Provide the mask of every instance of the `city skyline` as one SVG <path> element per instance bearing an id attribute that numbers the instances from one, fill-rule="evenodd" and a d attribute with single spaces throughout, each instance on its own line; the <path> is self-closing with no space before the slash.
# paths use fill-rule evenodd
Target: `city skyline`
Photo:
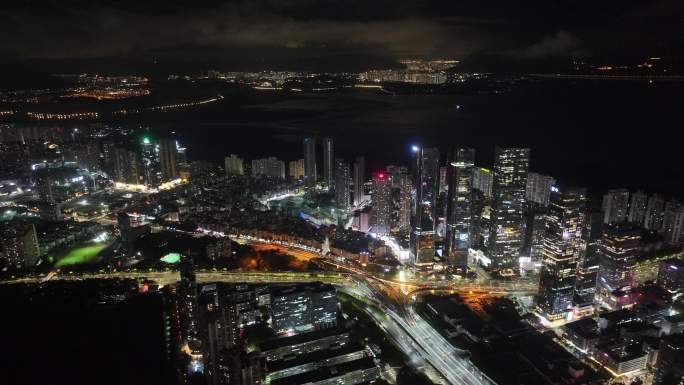
<path id="1" fill-rule="evenodd" d="M 39 0 L 0 4 L 0 260 L 1 328 L 5 353 L 0 363 L 0 384 L 23 385 L 684 385 L 684 153 L 678 136 L 684 69 L 681 35 L 684 1 L 471 2 L 460 0 L 409 1 L 159 0 Z"/>

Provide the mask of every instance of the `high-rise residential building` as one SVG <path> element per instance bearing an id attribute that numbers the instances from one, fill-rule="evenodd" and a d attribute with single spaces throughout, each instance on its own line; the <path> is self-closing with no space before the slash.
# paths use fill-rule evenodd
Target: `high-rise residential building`
<path id="1" fill-rule="evenodd" d="M 155 186 L 161 184 L 160 153 L 160 147 L 159 143 L 153 143 L 148 136 L 144 136 L 140 144 L 140 149 L 139 156 L 141 164 L 141 174 L 142 184 L 150 186 Z"/>
<path id="2" fill-rule="evenodd" d="M 648 201 L 644 221 L 644 228 L 653 231 L 660 231 L 663 225 L 665 202 L 664 198 L 660 194 L 655 194 L 648 199 Z"/>
<path id="3" fill-rule="evenodd" d="M 274 157 L 267 157 L 269 158 L 258 159 L 252 160 L 252 165 L 251 172 L 253 177 L 266 177 L 280 179 L 285 179 L 285 163 L 281 161 Z"/>
<path id="4" fill-rule="evenodd" d="M 518 260 L 522 245 L 523 206 L 525 199 L 526 180 L 529 167 L 530 150 L 526 148 L 505 148 L 495 147 L 494 176 L 492 208 L 490 222 L 490 233 L 487 251 L 487 256 L 490 261 L 490 268 L 495 270 L 504 269 L 516 269 L 518 265 Z"/>
<path id="5" fill-rule="evenodd" d="M 532 202 L 545 208 L 549 203 L 551 188 L 555 185 L 556 181 L 553 177 L 532 172 L 529 172 L 527 176 L 526 189 L 525 194 L 527 202 Z"/>
<path id="6" fill-rule="evenodd" d="M 234 154 L 229 155 L 231 156 L 225 157 L 224 161 L 225 165 L 225 171 L 226 175 L 244 175 L 244 163 L 243 159 Z"/>
<path id="7" fill-rule="evenodd" d="M 358 207 L 362 204 L 364 197 L 365 170 L 365 161 L 364 157 L 357 157 L 354 162 L 353 166 L 354 200 L 354 206 Z"/>
<path id="8" fill-rule="evenodd" d="M 30 267 L 36 264 L 40 251 L 35 226 L 30 223 L 7 223 L 0 225 L 0 259 L 4 260 L 7 267 L 11 269 L 17 269 Z"/>
<path id="9" fill-rule="evenodd" d="M 116 147 L 114 151 L 114 180 L 117 182 L 129 184 L 140 184 L 142 181 L 140 155 L 135 151 L 125 147 Z"/>
<path id="10" fill-rule="evenodd" d="M 482 192 L 485 198 L 492 198 L 492 190 L 494 174 L 491 170 L 486 168 L 480 167 L 475 167 L 473 171 L 473 188 Z"/>
<path id="11" fill-rule="evenodd" d="M 187 160 L 187 148 L 183 146 L 181 146 L 178 142 L 176 143 L 177 147 L 177 154 L 176 152 L 177 158 L 177 162 L 179 166 L 186 165 L 187 165 L 188 161 Z M 180 175 L 180 170 L 179 173 Z"/>
<path id="12" fill-rule="evenodd" d="M 332 189 L 334 185 L 334 147 L 332 138 L 323 138 L 322 144 L 323 158 L 323 172 L 324 180 L 328 189 Z"/>
<path id="13" fill-rule="evenodd" d="M 201 318 L 203 322 L 203 346 L 205 365 L 205 373 L 210 385 L 217 385 L 230 383 L 230 373 L 221 366 L 222 353 L 237 346 L 240 338 L 239 333 L 239 309 L 246 303 L 236 303 L 222 286 L 213 285 L 203 285 L 199 300 L 202 311 Z"/>
<path id="14" fill-rule="evenodd" d="M 444 193 L 448 190 L 449 186 L 448 179 L 448 167 L 446 166 L 440 166 L 439 171 L 439 192 L 440 194 Z"/>
<path id="15" fill-rule="evenodd" d="M 576 280 L 576 271 L 579 257 L 583 249 L 582 231 L 583 225 L 582 220 L 586 202 L 586 189 L 575 188 L 551 193 L 542 239 L 542 257 L 540 273 L 539 293 L 537 298 L 537 308 L 542 316 L 550 321 L 564 318 L 572 306 Z"/>
<path id="16" fill-rule="evenodd" d="M 654 385 L 662 385 L 681 384 L 684 379 L 684 334 L 678 333 L 665 336 L 660 340 L 656 364 L 654 366 L 655 371 L 652 383 Z"/>
<path id="17" fill-rule="evenodd" d="M 484 245 L 484 240 L 488 238 L 490 214 L 489 203 L 492 199 L 486 198 L 484 194 L 481 190 L 473 188 L 471 207 L 471 214 L 470 233 L 469 238 L 471 247 L 481 251 Z"/>
<path id="18" fill-rule="evenodd" d="M 275 332 L 282 335 L 291 335 L 321 329 L 330 328 L 336 326 L 337 312 L 337 299 L 335 287 L 329 285 L 294 286 L 276 290 L 271 295 L 271 304 L 272 326 Z"/>
<path id="19" fill-rule="evenodd" d="M 604 223 L 607 224 L 626 221 L 628 217 L 629 199 L 629 191 L 625 189 L 614 189 L 608 191 L 603 197 L 602 208 L 604 215 Z"/>
<path id="20" fill-rule="evenodd" d="M 598 249 L 604 226 L 603 219 L 603 213 L 600 211 L 588 211 L 584 213 L 584 221 L 583 238 L 585 247 L 578 264 L 576 286 L 575 290 L 578 298 L 584 303 L 593 303 L 596 289 L 596 282 L 599 266 Z"/>
<path id="21" fill-rule="evenodd" d="M 175 139 L 164 138 L 160 140 L 159 147 L 159 154 L 162 178 L 162 182 L 166 182 L 174 180 L 178 177 L 177 164 L 178 166 L 177 155 L 177 147 Z"/>
<path id="22" fill-rule="evenodd" d="M 386 169 L 387 174 L 390 180 L 392 191 L 392 213 L 391 230 L 401 236 L 405 236 L 409 234 L 411 213 L 411 199 L 412 181 L 407 169 L 405 166 L 388 165 Z"/>
<path id="23" fill-rule="evenodd" d="M 546 216 L 549 206 L 545 207 L 533 202 L 526 202 L 524 209 L 524 234 L 523 247 L 521 253 L 521 257 L 529 257 L 521 260 L 521 273 L 534 273 L 538 272 L 541 266 L 542 256 L 542 247 L 543 235 L 546 228 Z"/>
<path id="24" fill-rule="evenodd" d="M 104 170 L 112 176 L 114 175 L 115 154 L 116 144 L 115 142 L 107 140 L 101 142 L 102 148 L 102 165 Z"/>
<path id="25" fill-rule="evenodd" d="M 392 202 L 392 190 L 390 177 L 384 172 L 378 172 L 373 175 L 372 197 L 374 232 L 379 235 L 389 235 L 391 228 Z"/>
<path id="26" fill-rule="evenodd" d="M 131 254 L 134 248 L 135 236 L 134 232 L 132 228 L 132 222 L 130 216 L 124 212 L 120 212 L 117 216 L 117 222 L 120 234 L 122 247 L 127 253 Z"/>
<path id="27" fill-rule="evenodd" d="M 674 258 L 666 260 L 660 262 L 657 278 L 657 284 L 674 295 L 680 293 L 684 290 L 684 261 L 678 258 Z"/>
<path id="28" fill-rule="evenodd" d="M 468 148 L 458 148 L 448 166 L 448 173 L 447 216 L 447 224 L 445 244 L 445 254 L 448 262 L 462 273 L 466 274 L 468 250 L 470 246 L 470 229 L 472 210 L 472 188 L 475 150 Z"/>
<path id="29" fill-rule="evenodd" d="M 37 175 L 36 180 L 36 190 L 38 191 L 39 199 L 44 202 L 54 203 L 55 201 L 52 189 L 52 180 L 47 172 L 43 173 Z"/>
<path id="30" fill-rule="evenodd" d="M 407 168 L 404 166 L 388 165 L 386 168 L 386 172 L 390 180 L 391 184 L 393 188 L 399 188 L 406 177 L 408 172 Z"/>
<path id="31" fill-rule="evenodd" d="M 70 161 L 75 162 L 82 168 L 92 171 L 99 170 L 99 155 L 100 157 L 99 143 L 95 141 L 89 141 L 84 143 L 73 143 L 62 148 L 64 161 Z"/>
<path id="32" fill-rule="evenodd" d="M 304 177 L 305 185 L 311 187 L 315 186 L 317 179 L 316 156 L 316 142 L 315 138 L 305 138 L 303 142 L 304 170 Z"/>
<path id="33" fill-rule="evenodd" d="M 183 255 L 179 264 L 180 276 L 180 280 L 177 285 L 178 300 L 180 311 L 180 318 L 181 338 L 187 345 L 190 358 L 190 362 L 187 368 L 187 374 L 193 374 L 203 371 L 205 359 L 201 341 L 200 328 L 200 308 L 198 298 L 198 289 L 194 264 L 194 257 L 189 255 Z"/>
<path id="34" fill-rule="evenodd" d="M 663 219 L 663 224 L 661 232 L 665 238 L 665 242 L 672 245 L 679 245 L 684 239 L 684 206 L 671 200 L 666 206 Z"/>
<path id="35" fill-rule="evenodd" d="M 353 229 L 362 232 L 368 232 L 370 229 L 372 216 L 371 215 L 371 207 L 364 207 L 362 210 L 356 211 L 353 219 L 352 226 Z"/>
<path id="36" fill-rule="evenodd" d="M 117 215 L 117 223 L 121 239 L 121 249 L 130 255 L 135 251 L 135 244 L 136 240 L 145 235 L 150 233 L 150 224 L 142 222 L 142 217 L 138 216 L 131 216 L 124 212 L 119 212 Z"/>
<path id="37" fill-rule="evenodd" d="M 416 146 L 413 149 L 413 185 L 411 211 L 412 209 L 410 240 L 410 260 L 415 265 L 422 265 L 434 262 L 435 249 L 434 242 L 437 219 L 436 206 L 436 201 L 438 193 L 439 173 L 439 150 L 435 148 L 424 148 Z"/>
<path id="38" fill-rule="evenodd" d="M 639 190 L 632 194 L 629 210 L 628 220 L 629 222 L 643 226 L 647 208 L 647 203 L 648 197 L 643 191 Z"/>
<path id="39" fill-rule="evenodd" d="M 595 298 L 600 303 L 612 309 L 615 308 L 611 295 L 615 290 L 632 287 L 636 260 L 639 255 L 640 232 L 638 227 L 625 222 L 615 222 L 604 227 L 603 234 L 599 244 L 598 253 L 599 267 L 597 277 Z"/>
<path id="40" fill-rule="evenodd" d="M 339 158 L 335 160 L 335 200 L 337 209 L 348 210 L 350 205 L 350 192 L 349 188 L 350 172 L 349 165 L 342 159 Z"/>
<path id="41" fill-rule="evenodd" d="M 304 178 L 305 174 L 305 164 L 304 159 L 297 159 L 299 160 L 290 161 L 289 164 L 289 175 L 292 179 L 296 180 L 300 180 Z"/>
<path id="42" fill-rule="evenodd" d="M 61 209 L 62 209 L 62 205 L 58 203 L 44 201 L 40 201 L 37 206 L 39 213 L 41 219 L 47 221 L 60 221 L 64 219 Z"/>

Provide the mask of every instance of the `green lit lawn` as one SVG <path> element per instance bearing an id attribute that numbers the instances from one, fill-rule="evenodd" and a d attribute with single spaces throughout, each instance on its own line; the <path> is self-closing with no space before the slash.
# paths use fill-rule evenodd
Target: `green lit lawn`
<path id="1" fill-rule="evenodd" d="M 105 243 L 100 244 L 94 244 L 78 247 L 71 250 L 62 258 L 55 264 L 55 267 L 61 267 L 87 263 L 94 261 L 97 257 L 100 252 L 109 245 Z"/>
<path id="2" fill-rule="evenodd" d="M 170 264 L 175 264 L 179 263 L 181 259 L 181 255 L 178 253 L 170 253 L 159 259 L 161 260 L 160 261 Z"/>

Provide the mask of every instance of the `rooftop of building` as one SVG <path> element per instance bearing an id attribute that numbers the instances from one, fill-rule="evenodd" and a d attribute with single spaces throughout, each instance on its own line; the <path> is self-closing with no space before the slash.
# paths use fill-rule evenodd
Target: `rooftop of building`
<path id="1" fill-rule="evenodd" d="M 297 285 L 278 287 L 272 290 L 272 296 L 276 297 L 300 292 L 304 291 L 317 292 L 332 291 L 336 291 L 335 287 L 332 285 L 319 282 L 310 283 Z"/>
<path id="2" fill-rule="evenodd" d="M 648 323 L 642 322 L 630 322 L 620 327 L 622 336 L 629 335 L 657 335 L 659 327 Z"/>
<path id="3" fill-rule="evenodd" d="M 680 313 L 673 315 L 664 317 L 664 320 L 672 324 L 675 324 L 684 323 L 684 313 Z"/>
<path id="4" fill-rule="evenodd" d="M 604 356 L 616 362 L 626 362 L 640 358 L 647 354 L 642 348 L 642 344 L 631 345 L 626 347 L 618 346 L 616 347 L 613 343 L 610 342 L 596 346 L 596 353 Z"/>
<path id="5" fill-rule="evenodd" d="M 672 299 L 672 294 L 665 289 L 659 285 L 646 285 L 636 289 L 637 296 L 637 300 L 642 303 L 644 302 L 667 303 L 667 304 L 671 303 Z"/>
<path id="6" fill-rule="evenodd" d="M 302 365 L 304 364 L 317 362 L 336 357 L 364 350 L 364 347 L 358 344 L 350 343 L 343 346 L 331 348 L 331 349 L 322 350 L 300 355 L 292 359 L 285 359 L 273 361 L 269 361 L 268 366 L 269 372 L 273 372 Z"/>
<path id="7" fill-rule="evenodd" d="M 618 323 L 631 320 L 636 318 L 634 312 L 628 309 L 622 309 L 613 311 L 603 313 L 599 315 L 599 319 L 603 319 L 607 321 L 612 324 Z"/>
<path id="8" fill-rule="evenodd" d="M 342 328 L 331 328 L 329 329 L 320 330 L 288 337 L 283 337 L 263 342 L 260 347 L 262 352 L 284 347 L 310 342 L 334 336 L 349 335 L 349 331 Z"/>
<path id="9" fill-rule="evenodd" d="M 371 358 L 367 357 L 362 359 L 344 363 L 328 367 L 322 367 L 317 370 L 279 379 L 271 382 L 272 385 L 295 385 L 313 383 L 326 379 L 337 377 L 352 372 L 359 370 L 369 369 L 376 366 Z"/>
<path id="10" fill-rule="evenodd" d="M 565 328 L 575 334 L 585 339 L 591 339 L 599 337 L 598 324 L 594 319 L 590 318 L 584 318 L 573 322 L 565 324 Z"/>
<path id="11" fill-rule="evenodd" d="M 555 342 L 551 336 L 547 334 L 532 333 L 524 336 L 519 342 L 519 354 L 535 367 L 542 375 L 553 383 L 570 383 L 572 376 L 569 371 L 569 367 L 573 366 L 573 370 L 584 369 L 584 379 L 587 381 L 592 378 L 596 377 L 596 373 L 588 367 L 580 362 L 563 348 Z"/>

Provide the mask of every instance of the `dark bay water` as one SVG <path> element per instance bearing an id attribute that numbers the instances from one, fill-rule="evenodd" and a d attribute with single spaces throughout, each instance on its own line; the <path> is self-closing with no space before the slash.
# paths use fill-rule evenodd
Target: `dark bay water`
<path id="1" fill-rule="evenodd" d="M 681 131 L 683 131 L 681 93 L 684 83 L 649 84 L 644 82 L 570 81 L 562 80 L 517 84 L 510 93 L 471 95 L 391 95 L 359 91 L 333 94 L 253 95 L 248 103 L 238 100 L 228 101 L 215 109 L 192 114 L 162 125 L 177 131 L 187 142 L 190 159 L 206 159 L 221 163 L 224 155 L 235 153 L 247 158 L 274 155 L 286 160 L 302 157 L 301 140 L 306 135 L 331 136 L 336 140 L 336 155 L 351 159 L 358 155 L 366 155 L 370 169 L 376 169 L 390 163 L 408 164 L 410 144 L 417 143 L 438 147 L 445 153 L 450 146 L 470 146 L 477 149 L 477 164 L 490 165 L 494 146 L 527 146 L 532 148 L 532 170 L 553 175 L 564 185 L 588 186 L 595 195 L 606 189 L 624 187 L 681 196 L 684 184 Z"/>

